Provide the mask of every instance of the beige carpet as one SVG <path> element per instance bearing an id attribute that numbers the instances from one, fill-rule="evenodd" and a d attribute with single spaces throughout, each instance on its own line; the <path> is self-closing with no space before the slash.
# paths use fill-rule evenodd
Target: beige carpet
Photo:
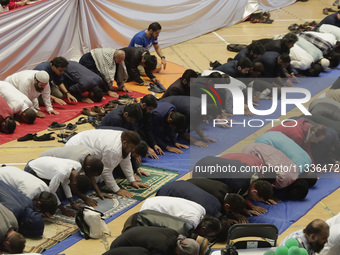
<path id="1" fill-rule="evenodd" d="M 56 220 L 52 219 L 45 219 L 45 227 L 44 232 L 42 237 L 36 239 L 26 238 L 26 246 L 24 252 L 27 253 L 40 253 L 49 248 L 55 245 L 69 236 L 76 233 L 78 231 L 78 227 L 75 225 L 61 221 Z"/>

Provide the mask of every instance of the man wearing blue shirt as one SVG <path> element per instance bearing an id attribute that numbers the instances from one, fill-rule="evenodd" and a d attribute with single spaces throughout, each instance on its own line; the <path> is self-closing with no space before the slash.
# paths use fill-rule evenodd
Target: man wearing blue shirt
<path id="1" fill-rule="evenodd" d="M 144 30 L 141 31 L 134 35 L 134 36 L 130 42 L 129 47 L 143 47 L 149 50 L 152 46 L 153 46 L 157 54 L 161 59 L 161 65 L 162 63 L 164 70 L 166 67 L 166 61 L 161 49 L 158 43 L 158 37 L 160 33 L 162 28 L 160 24 L 158 22 L 154 22 L 149 25 L 148 29 Z"/>
<path id="2" fill-rule="evenodd" d="M 324 24 L 334 25 L 335 26 L 340 27 L 340 11 L 337 12 L 332 14 L 331 14 L 327 16 L 317 24 L 313 30 L 314 31 L 319 31 L 320 26 Z"/>
<path id="3" fill-rule="evenodd" d="M 65 105 L 67 103 L 62 99 L 65 95 L 69 101 L 77 102 L 77 100 L 68 90 L 63 83 L 64 73 L 69 63 L 68 62 L 64 57 L 56 57 L 49 62 L 43 62 L 38 65 L 33 69 L 35 70 L 39 70 L 46 71 L 49 75 L 50 79 L 49 82 L 51 89 L 51 99 L 61 105 Z"/>

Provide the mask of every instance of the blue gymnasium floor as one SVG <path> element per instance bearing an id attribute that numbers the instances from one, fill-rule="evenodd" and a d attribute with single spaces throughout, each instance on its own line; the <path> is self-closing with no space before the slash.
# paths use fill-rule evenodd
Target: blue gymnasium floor
<path id="1" fill-rule="evenodd" d="M 183 154 L 176 154 L 165 152 L 165 156 L 160 156 L 159 159 L 143 159 L 143 164 L 149 166 L 178 171 L 180 174 L 178 178 L 184 175 L 190 171 L 198 160 L 208 155 L 215 156 L 241 141 L 261 128 L 237 125 L 233 127 L 224 129 L 218 127 L 214 128 L 211 123 L 202 125 L 204 133 L 209 137 L 216 139 L 218 143 L 211 143 L 208 148 L 201 148 L 194 146 L 187 150 L 183 150 Z M 297 202 L 287 201 L 274 205 L 260 205 L 267 209 L 268 213 L 257 216 L 250 217 L 248 221 L 252 222 L 271 223 L 277 226 L 280 234 L 285 231 L 288 227 L 304 215 L 319 201 L 340 187 L 340 180 L 330 176 L 326 176 L 318 181 L 315 187 L 311 189 L 308 195 L 304 201 Z M 321 74 L 319 78 L 299 78 L 300 84 L 294 84 L 294 86 L 308 89 L 311 93 L 312 97 L 330 86 L 340 75 L 340 70 L 334 69 Z M 77 233 L 44 252 L 42 254 L 51 255 L 59 253 L 82 239 L 81 235 Z M 269 123 L 266 119 L 275 119 L 281 117 L 281 110 L 279 105 L 276 111 L 269 116 L 235 116 L 231 118 L 240 123 L 244 120 L 247 122 L 252 119 L 258 119 L 263 120 L 265 125 Z M 268 109 L 272 106 L 270 100 L 261 100 L 257 109 L 262 110 Z M 106 223 L 110 222 L 136 205 L 133 205 L 124 211 L 107 219 Z M 293 109 L 295 105 L 287 105 L 287 112 Z M 293 98 L 299 98 L 299 95 L 291 94 Z M 254 125 L 259 125 L 257 121 Z"/>

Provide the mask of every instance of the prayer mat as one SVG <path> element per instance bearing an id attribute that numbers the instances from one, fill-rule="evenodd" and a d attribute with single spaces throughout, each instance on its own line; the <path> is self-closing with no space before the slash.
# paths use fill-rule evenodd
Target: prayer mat
<path id="1" fill-rule="evenodd" d="M 45 225 L 44 232 L 42 237 L 33 239 L 31 238 L 26 238 L 26 244 L 24 252 L 27 253 L 40 253 L 46 250 L 60 242 L 70 236 L 74 234 L 78 231 L 78 227 L 75 225 L 58 220 L 54 219 L 45 219 Z"/>
<path id="2" fill-rule="evenodd" d="M 101 102 L 89 104 L 83 102 L 79 102 L 75 104 L 68 104 L 62 106 L 53 102 L 53 107 L 60 115 L 50 115 L 45 112 L 45 107 L 40 107 L 42 111 L 47 115 L 43 118 L 36 118 L 35 122 L 32 125 L 24 123 L 20 123 L 20 125 L 16 127 L 14 134 L 6 134 L 0 133 L 0 144 L 6 143 L 16 139 L 25 135 L 28 133 L 35 133 L 47 129 L 50 124 L 54 121 L 59 123 L 63 123 L 69 121 L 78 116 L 82 113 L 83 108 L 92 108 L 95 106 L 104 106 L 108 101 L 113 100 L 118 98 L 109 97 L 109 96 L 105 95 L 105 100 L 104 98 Z M 116 92 L 120 95 L 128 94 L 132 97 L 137 98 L 143 97 L 145 94 L 140 92 L 134 91 L 130 93 L 123 92 L 121 91 Z"/>
<path id="3" fill-rule="evenodd" d="M 114 198 L 112 199 L 106 198 L 102 200 L 96 196 L 96 194 L 94 191 L 87 195 L 89 197 L 98 201 L 98 206 L 93 208 L 103 213 L 104 214 L 103 219 L 107 219 L 114 215 L 124 212 L 129 208 L 137 204 L 138 202 L 137 200 L 130 198 L 118 196 L 114 194 L 113 193 Z M 61 213 L 59 209 L 58 209 L 54 217 L 58 220 L 73 224 L 75 224 L 75 219 L 71 217 L 68 217 L 62 214 Z M 84 202 L 80 199 L 76 199 L 75 202 L 85 206 Z M 73 210 L 69 204 L 65 206 L 68 209 Z"/>
<path id="4" fill-rule="evenodd" d="M 177 171 L 168 170 L 157 168 L 146 166 L 141 166 L 140 169 L 145 171 L 151 174 L 152 175 L 148 177 L 146 176 L 141 176 L 142 181 L 141 182 L 149 185 L 149 188 L 144 188 L 136 189 L 132 187 L 127 179 L 117 179 L 116 181 L 119 186 L 123 189 L 125 189 L 134 194 L 134 199 L 141 201 L 145 199 L 155 192 L 164 185 L 169 182 L 175 179 L 179 174 Z"/>
<path id="5" fill-rule="evenodd" d="M 105 99 L 98 103 L 89 104 L 87 103 L 79 102 L 75 104 L 69 104 L 62 106 L 53 102 L 53 108 L 61 114 L 57 115 L 49 115 L 45 112 L 47 117 L 43 118 L 37 118 L 34 124 L 30 125 L 25 123 L 21 123 L 21 125 L 16 128 L 14 134 L 4 134 L 0 133 L 0 144 L 5 144 L 3 143 L 9 142 L 25 135 L 28 133 L 35 133 L 42 130 L 46 129 L 53 121 L 57 121 L 59 123 L 63 123 L 71 120 L 75 118 L 81 114 L 83 108 L 93 108 L 93 106 L 103 106 L 109 101 L 117 98 L 110 97 L 105 94 Z M 166 70 L 163 70 L 158 74 L 155 75 L 166 88 L 179 78 L 185 70 L 185 68 L 177 64 L 167 61 L 167 66 Z M 150 94 L 150 91 L 148 90 L 148 86 L 140 86 L 135 82 L 129 82 L 124 85 L 133 92 L 128 93 L 121 91 L 115 91 L 120 95 L 128 94 L 132 97 L 136 98 L 140 98 L 147 94 Z M 157 93 L 156 96 L 161 97 L 163 93 Z M 149 82 L 149 78 L 145 78 L 145 81 Z M 44 111 L 45 107 L 40 108 Z M 114 85 L 115 88 L 115 82 Z"/>
<path id="6" fill-rule="evenodd" d="M 307 194 L 306 198 L 300 201 L 290 201 L 286 200 L 281 202 L 276 205 L 268 205 L 258 202 L 254 202 L 254 204 L 263 207 L 269 211 L 267 213 L 256 216 L 249 217 L 249 223 L 267 223 L 274 224 L 279 230 L 279 234 L 282 234 L 287 228 L 298 220 L 303 216 L 311 209 L 320 201 L 340 187 L 339 173 L 322 173 L 318 175 L 319 179 L 315 185 L 309 189 L 308 196 Z"/>

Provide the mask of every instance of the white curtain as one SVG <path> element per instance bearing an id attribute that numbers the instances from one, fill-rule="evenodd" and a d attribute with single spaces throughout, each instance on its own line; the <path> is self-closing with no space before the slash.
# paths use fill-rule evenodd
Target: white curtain
<path id="1" fill-rule="evenodd" d="M 296 2 L 296 0 L 283 0 L 285 1 L 279 0 L 258 0 L 259 4 L 259 9 L 263 10 L 265 12 L 273 10 L 287 6 Z"/>
<path id="2" fill-rule="evenodd" d="M 280 7 L 295 2 L 290 0 L 199 0 L 109 0 L 44 0 L 23 8 L 0 14 L 0 80 L 17 71 L 25 69 L 31 69 L 41 62 L 49 60 L 56 56 L 63 56 L 69 59 L 77 60 L 86 52 L 93 48 L 102 47 L 118 48 L 127 46 L 130 40 L 135 33 L 146 28 L 151 22 L 158 21 L 162 26 L 162 32 L 159 38 L 160 47 L 170 46 L 215 30 L 219 28 L 229 26 L 239 22 L 263 5 L 267 8 L 275 8 L 275 3 Z"/>

